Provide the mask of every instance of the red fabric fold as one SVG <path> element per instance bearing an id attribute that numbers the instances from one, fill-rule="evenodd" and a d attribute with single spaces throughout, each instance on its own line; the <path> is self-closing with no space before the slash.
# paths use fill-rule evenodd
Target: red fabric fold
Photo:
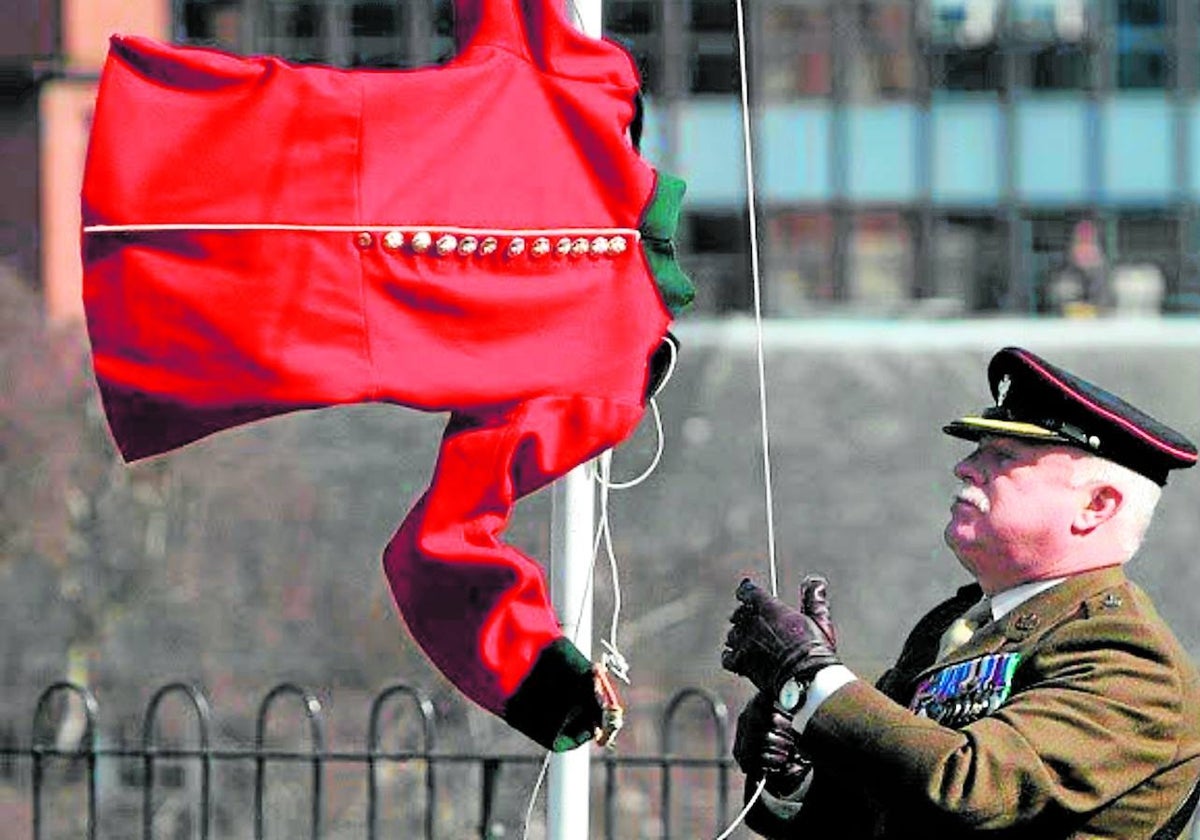
<path id="1" fill-rule="evenodd" d="M 500 714 L 544 647 L 562 635 L 548 598 L 541 565 L 501 539 L 515 502 L 628 436 L 642 415 L 642 405 L 581 397 L 546 397 L 526 401 L 505 412 L 480 416 L 455 413 L 444 435 L 435 473 L 428 491 L 404 522 L 384 554 L 385 569 L 395 598 L 415 639 L 452 681 L 486 708 Z"/>

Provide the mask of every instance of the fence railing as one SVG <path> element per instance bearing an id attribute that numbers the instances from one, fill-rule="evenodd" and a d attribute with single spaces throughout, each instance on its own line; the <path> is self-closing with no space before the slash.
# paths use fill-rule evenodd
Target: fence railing
<path id="1" fill-rule="evenodd" d="M 0 749 L 0 835 L 40 840 L 108 837 L 183 840 L 235 837 L 325 838 L 497 838 L 508 834 L 496 817 L 505 808 L 511 829 L 517 809 L 522 817 L 542 754 L 486 754 L 440 751 L 433 703 L 418 689 L 401 683 L 376 693 L 370 705 L 364 750 L 340 751 L 328 748 L 326 711 L 315 694 L 291 682 L 272 687 L 258 706 L 252 743 L 227 748 L 214 744 L 214 713 L 202 688 L 177 681 L 155 690 L 141 720 L 139 745 L 114 747 L 100 744 L 100 705 L 88 687 L 61 681 L 43 689 L 36 702 L 27 741 L 22 744 L 8 721 Z M 728 754 L 728 713 L 724 702 L 706 689 L 688 688 L 672 696 L 659 719 L 660 753 L 628 756 L 617 751 L 597 752 L 593 762 L 593 836 L 611 838 L 716 835 L 731 817 L 731 785 L 741 785 Z M 307 747 L 278 748 L 269 733 L 283 703 L 294 704 L 303 715 Z M 689 727 L 699 719 L 712 743 L 711 757 L 697 757 L 694 738 L 683 755 L 677 752 L 680 713 L 689 706 Z M 395 732 L 386 715 L 405 710 L 416 718 L 405 730 L 420 735 L 413 749 L 384 749 L 385 735 Z M 504 790 L 505 769 L 526 766 L 518 810 Z M 187 709 L 191 734 L 184 738 L 179 715 L 167 719 L 162 710 L 168 698 Z M 631 800 L 638 814 L 636 827 L 626 824 Z M 165 724 L 174 724 L 172 737 L 163 739 Z"/>

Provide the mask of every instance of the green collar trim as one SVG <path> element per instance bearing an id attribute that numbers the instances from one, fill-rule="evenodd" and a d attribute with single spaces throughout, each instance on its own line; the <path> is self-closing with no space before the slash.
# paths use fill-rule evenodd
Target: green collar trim
<path id="1" fill-rule="evenodd" d="M 656 284 L 665 304 L 672 315 L 676 315 L 693 301 L 696 288 L 677 262 L 675 245 L 673 238 L 676 232 L 686 183 L 681 179 L 663 172 L 658 172 L 654 193 L 639 228 L 642 234 L 641 245 Z"/>

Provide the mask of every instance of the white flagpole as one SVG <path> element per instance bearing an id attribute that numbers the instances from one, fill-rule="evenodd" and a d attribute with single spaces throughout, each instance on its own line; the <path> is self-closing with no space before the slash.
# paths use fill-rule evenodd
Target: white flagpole
<path id="1" fill-rule="evenodd" d="M 591 658 L 593 599 L 589 582 L 595 514 L 594 482 L 585 463 L 563 477 L 552 488 L 551 598 L 567 638 L 571 639 L 586 657 Z M 553 754 L 550 759 L 547 781 L 547 840 L 587 840 L 589 835 L 590 775 L 591 745 L 584 745 L 571 751 Z"/>
<path id="2" fill-rule="evenodd" d="M 590 581 L 595 523 L 595 484 L 585 464 L 573 470 L 552 486 L 551 562 L 550 581 L 552 602 L 563 628 L 564 635 L 575 643 L 584 656 L 591 658 L 593 603 Z M 584 745 L 568 752 L 553 754 L 550 760 L 547 783 L 547 840 L 588 840 L 590 824 L 590 775 L 591 745 Z M 602 26 L 602 0 L 563 0 L 578 16 L 578 23 L 583 32 L 593 37 L 600 37 Z"/>

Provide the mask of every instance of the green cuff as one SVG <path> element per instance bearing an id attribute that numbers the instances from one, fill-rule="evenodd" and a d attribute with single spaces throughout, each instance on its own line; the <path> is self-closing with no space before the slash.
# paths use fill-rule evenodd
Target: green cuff
<path id="1" fill-rule="evenodd" d="M 663 172 L 658 172 L 655 190 L 640 227 L 642 247 L 654 279 L 665 304 L 672 315 L 676 315 L 693 301 L 695 294 L 694 285 L 676 261 L 676 250 L 673 238 L 677 230 L 683 195 L 686 190 L 686 183 L 681 179 Z"/>
<path id="2" fill-rule="evenodd" d="M 602 719 L 602 713 L 597 699 L 592 665 L 574 645 L 564 637 L 560 637 L 543 649 L 530 672 L 506 704 L 502 717 L 511 726 L 553 752 L 564 752 L 584 744 L 593 739 Z"/>

